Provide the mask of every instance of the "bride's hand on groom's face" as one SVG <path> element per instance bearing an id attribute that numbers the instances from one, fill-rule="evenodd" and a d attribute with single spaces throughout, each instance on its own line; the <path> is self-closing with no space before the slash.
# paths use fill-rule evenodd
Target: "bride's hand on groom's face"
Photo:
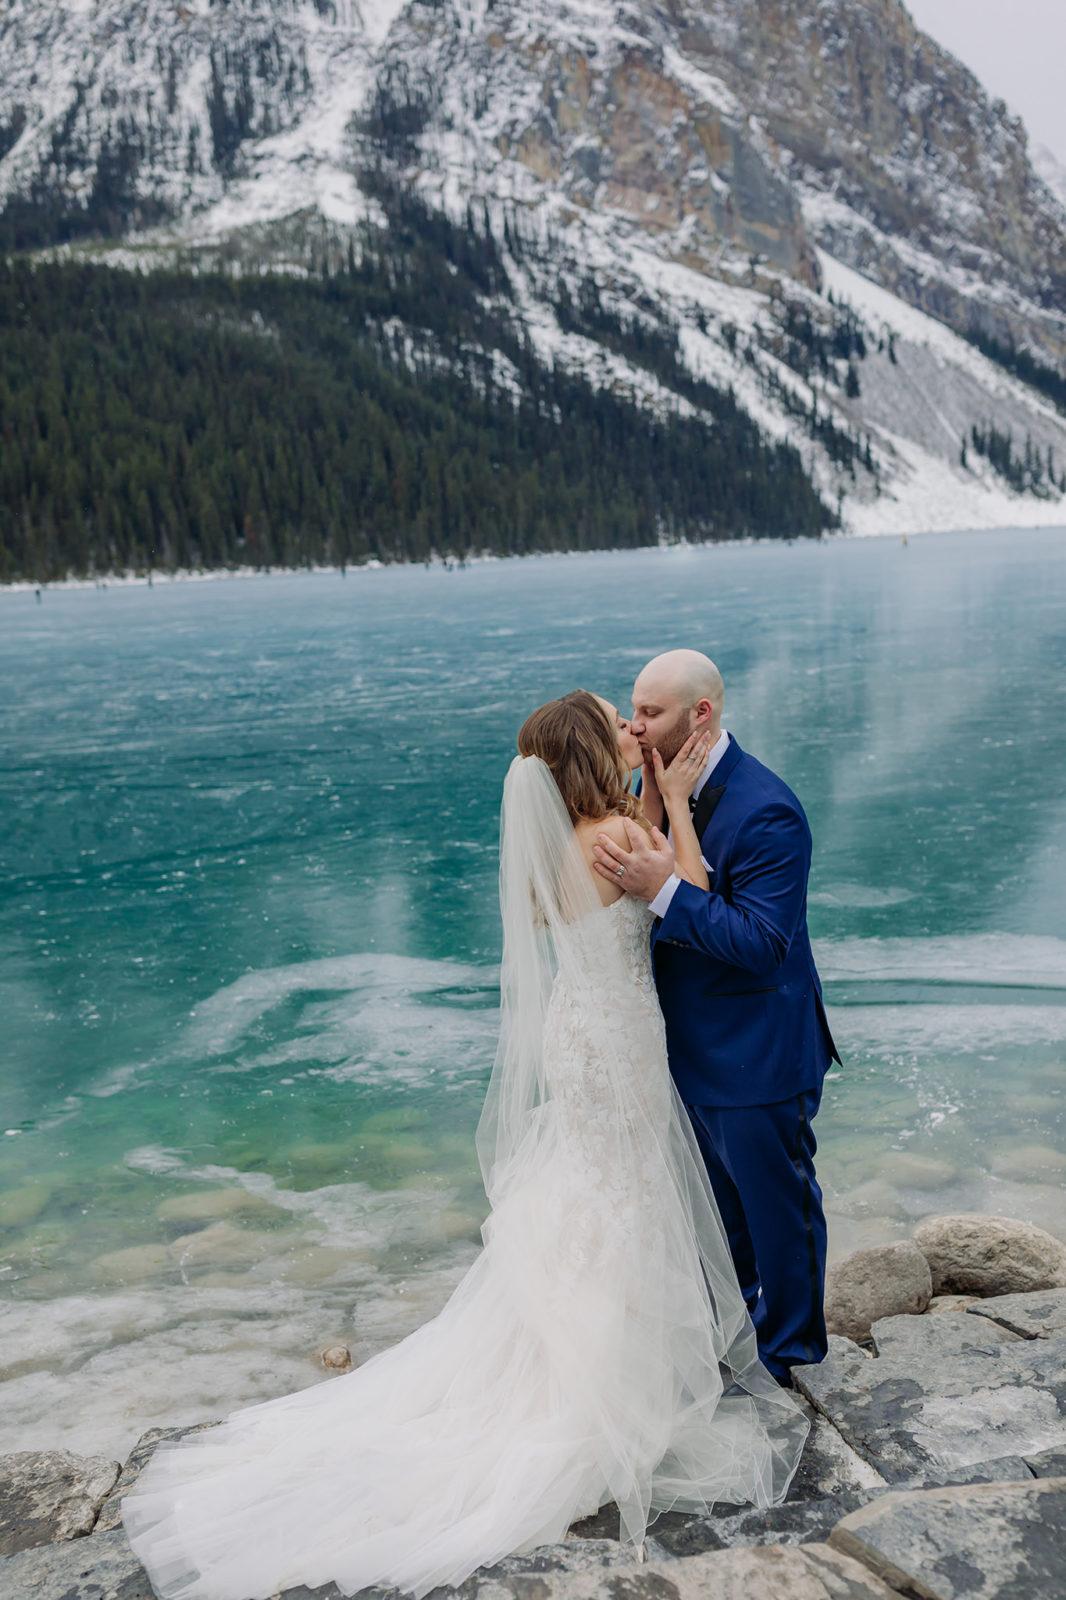
<path id="1" fill-rule="evenodd" d="M 707 761 L 712 743 L 710 736 L 705 730 L 698 730 L 687 739 L 668 766 L 664 766 L 662 759 L 657 750 L 652 751 L 657 786 L 667 806 L 687 806 L 688 799 Z"/>
<path id="2" fill-rule="evenodd" d="M 674 870 L 674 853 L 664 835 L 656 827 L 650 838 L 643 829 L 626 817 L 623 822 L 629 845 L 628 851 L 615 843 L 606 833 L 599 833 L 593 850 L 595 871 L 632 895 L 649 901 L 653 899 Z"/>

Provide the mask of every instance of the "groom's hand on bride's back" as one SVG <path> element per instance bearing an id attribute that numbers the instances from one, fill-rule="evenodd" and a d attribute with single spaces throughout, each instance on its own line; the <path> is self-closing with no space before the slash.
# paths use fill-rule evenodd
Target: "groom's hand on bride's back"
<path id="1" fill-rule="evenodd" d="M 605 833 L 600 832 L 593 850 L 595 871 L 636 897 L 652 901 L 674 870 L 674 855 L 668 841 L 658 828 L 653 828 L 650 836 L 629 818 L 624 818 L 623 823 L 629 844 L 628 850 L 617 844 Z"/>

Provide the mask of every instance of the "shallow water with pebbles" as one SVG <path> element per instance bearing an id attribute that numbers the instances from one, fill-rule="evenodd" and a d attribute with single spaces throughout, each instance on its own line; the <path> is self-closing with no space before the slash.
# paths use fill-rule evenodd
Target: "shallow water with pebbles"
<path id="1" fill-rule="evenodd" d="M 317 1352 L 340 1340 L 364 1358 L 434 1313 L 476 1250 L 484 1208 L 472 1137 L 494 1046 L 498 939 L 495 840 L 499 792 L 518 724 L 532 704 L 583 683 L 624 704 L 637 667 L 677 641 L 709 650 L 727 676 L 727 725 L 801 794 L 816 838 L 809 917 L 845 1069 L 830 1076 L 818 1127 L 833 1254 L 907 1234 L 930 1211 L 997 1210 L 1066 1234 L 1066 828 L 1066 535 L 1052 531 L 796 546 L 723 547 L 422 569 L 239 579 L 0 596 L 0 810 L 5 818 L 0 963 L 4 1063 L 0 1099 L 0 1452 L 49 1445 L 121 1453 L 146 1426 L 191 1421 L 325 1377 Z"/>

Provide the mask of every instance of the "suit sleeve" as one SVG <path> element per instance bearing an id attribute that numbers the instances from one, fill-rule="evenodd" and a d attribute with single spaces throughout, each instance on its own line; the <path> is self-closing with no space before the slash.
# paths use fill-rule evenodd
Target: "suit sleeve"
<path id="1" fill-rule="evenodd" d="M 658 935 L 694 947 L 721 962 L 760 978 L 772 978 L 782 963 L 802 918 L 811 856 L 810 834 L 802 814 L 784 805 L 772 804 L 746 819 L 734 842 L 730 861 L 731 892 L 728 900 L 714 890 L 704 891 L 681 880 L 660 926 Z"/>

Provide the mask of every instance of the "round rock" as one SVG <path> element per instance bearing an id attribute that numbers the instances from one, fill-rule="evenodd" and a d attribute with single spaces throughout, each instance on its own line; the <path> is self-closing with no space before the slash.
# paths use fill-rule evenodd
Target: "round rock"
<path id="1" fill-rule="evenodd" d="M 860 1250 L 829 1269 L 826 1280 L 825 1311 L 828 1332 L 858 1341 L 869 1338 L 872 1323 L 884 1317 L 903 1314 L 919 1314 L 926 1310 L 932 1294 L 932 1283 L 929 1265 L 923 1253 L 909 1240 Z"/>
<path id="2" fill-rule="evenodd" d="M 929 1217 L 914 1231 L 913 1242 L 929 1262 L 934 1295 L 956 1294 L 988 1297 L 1066 1287 L 1066 1245 L 1035 1225 L 1010 1218 L 977 1214 L 957 1214 Z"/>
<path id="3" fill-rule="evenodd" d="M 324 1369 L 335 1371 L 345 1371 L 351 1369 L 354 1365 L 351 1353 L 346 1344 L 338 1343 L 324 1348 L 319 1355 Z"/>

